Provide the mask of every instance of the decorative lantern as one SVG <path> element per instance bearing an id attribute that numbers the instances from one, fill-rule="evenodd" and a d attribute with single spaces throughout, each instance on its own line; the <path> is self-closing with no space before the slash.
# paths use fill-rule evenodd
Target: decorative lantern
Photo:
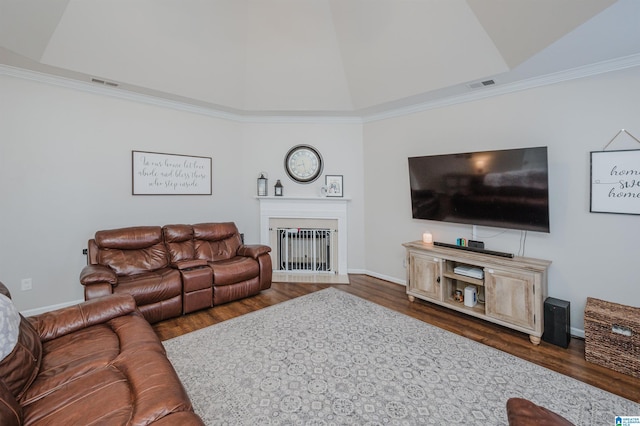
<path id="1" fill-rule="evenodd" d="M 261 173 L 259 178 L 257 180 L 257 195 L 260 196 L 267 196 L 268 194 L 267 184 L 268 180 L 267 179 L 264 175 L 264 173 Z"/>
<path id="2" fill-rule="evenodd" d="M 283 196 L 283 187 L 280 180 L 278 179 L 274 187 L 274 195 L 277 196 Z"/>

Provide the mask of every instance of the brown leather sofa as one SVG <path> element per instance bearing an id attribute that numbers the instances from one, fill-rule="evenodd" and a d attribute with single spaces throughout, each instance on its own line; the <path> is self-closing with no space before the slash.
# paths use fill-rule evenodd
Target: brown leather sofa
<path id="1" fill-rule="evenodd" d="M 158 338 L 149 324 L 138 311 L 131 295 L 120 294 L 88 301 L 78 305 L 27 318 L 20 316 L 18 337 L 14 348 L 0 363 L 0 422 L 3 426 L 36 425 L 76 425 L 97 424 L 120 425 L 204 425 L 201 419 L 194 413 L 189 399 Z M 7 288 L 0 282 L 0 293 L 10 298 Z"/>
<path id="2" fill-rule="evenodd" d="M 145 318 L 151 323 L 178 316 L 186 313 L 254 295 L 271 287 L 272 271 L 270 247 L 262 245 L 244 245 L 236 225 L 232 222 L 188 225 L 144 226 L 98 231 L 88 243 L 88 264 L 80 273 L 80 281 L 84 286 L 86 300 L 114 293 L 128 293 L 132 295 Z"/>

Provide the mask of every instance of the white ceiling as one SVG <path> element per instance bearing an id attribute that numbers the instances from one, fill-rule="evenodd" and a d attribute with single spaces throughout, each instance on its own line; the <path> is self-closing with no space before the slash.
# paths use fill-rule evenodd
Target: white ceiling
<path id="1" fill-rule="evenodd" d="M 0 64 L 86 82 L 96 78 L 119 84 L 114 90 L 123 90 L 239 114 L 311 114 L 361 116 L 473 91 L 468 85 L 493 78 L 497 86 L 640 54 L 640 0 L 178 0 L 0 0 Z"/>

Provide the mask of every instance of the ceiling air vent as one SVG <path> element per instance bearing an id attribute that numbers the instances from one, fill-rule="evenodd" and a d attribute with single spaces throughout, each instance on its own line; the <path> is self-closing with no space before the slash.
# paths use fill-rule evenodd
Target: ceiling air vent
<path id="1" fill-rule="evenodd" d="M 118 83 L 107 81 L 96 78 L 91 78 L 91 82 L 98 84 L 104 85 L 112 87 L 118 87 L 119 85 Z"/>
<path id="2" fill-rule="evenodd" d="M 467 85 L 469 88 L 474 89 L 490 86 L 495 84 L 495 81 L 491 79 L 489 80 L 471 83 Z"/>

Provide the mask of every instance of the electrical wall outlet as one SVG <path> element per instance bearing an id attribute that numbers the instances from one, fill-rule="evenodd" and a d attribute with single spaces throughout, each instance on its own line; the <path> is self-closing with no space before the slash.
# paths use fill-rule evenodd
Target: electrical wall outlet
<path id="1" fill-rule="evenodd" d="M 30 278 L 25 278 L 21 280 L 21 290 L 24 291 L 32 290 L 32 279 Z"/>

